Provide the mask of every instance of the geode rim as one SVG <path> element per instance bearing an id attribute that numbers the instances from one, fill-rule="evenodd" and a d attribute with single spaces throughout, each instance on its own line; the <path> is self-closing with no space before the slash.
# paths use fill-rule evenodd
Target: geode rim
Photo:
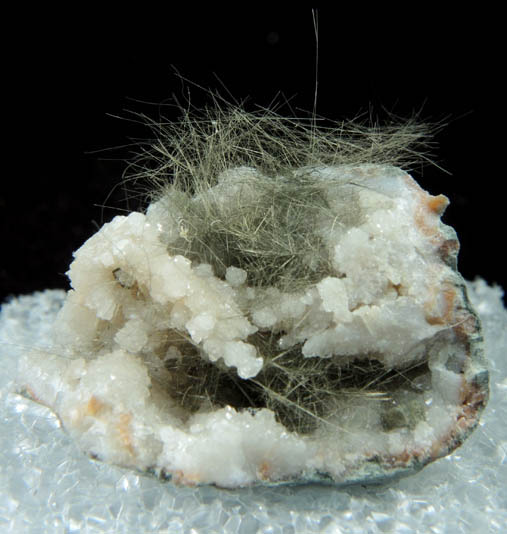
<path id="1" fill-rule="evenodd" d="M 260 458 L 250 473 L 221 478 L 196 472 L 196 468 L 189 468 L 159 464 L 153 465 L 147 460 L 137 460 L 143 447 L 142 458 L 161 457 L 169 461 L 171 448 L 185 447 L 185 427 L 176 422 L 161 421 L 157 411 L 153 420 L 167 440 L 161 445 L 149 436 L 151 431 L 136 420 L 133 406 L 124 406 L 125 400 L 106 385 L 93 392 L 93 385 L 82 386 L 94 361 L 93 354 L 83 354 L 83 347 L 94 351 L 98 359 L 111 352 L 121 359 L 118 350 L 142 353 L 142 343 L 124 328 L 127 318 L 119 322 L 120 327 L 113 327 L 119 305 L 128 308 L 132 317 L 142 325 L 138 310 L 128 301 L 104 303 L 102 294 L 79 294 L 79 286 L 86 276 L 71 267 L 71 276 L 75 290 L 70 292 L 69 304 L 59 320 L 65 323 L 68 344 L 65 358 L 31 353 L 21 359 L 18 384 L 27 395 L 53 409 L 61 419 L 64 426 L 92 456 L 143 470 L 149 470 L 183 484 L 215 484 L 224 488 L 256 484 L 274 485 L 320 482 L 342 485 L 361 483 L 375 484 L 412 473 L 457 448 L 476 426 L 488 399 L 488 373 L 484 356 L 480 322 L 468 299 L 464 281 L 457 269 L 458 240 L 453 229 L 441 223 L 440 218 L 448 203 L 445 197 L 428 195 L 406 173 L 381 166 L 359 166 L 345 169 L 345 173 L 354 173 L 360 179 L 384 174 L 390 188 L 390 179 L 406 187 L 406 194 L 414 201 L 413 222 L 419 233 L 434 250 L 441 264 L 448 267 L 443 280 L 435 281 L 436 289 L 424 302 L 426 323 L 437 328 L 437 333 L 425 341 L 426 354 L 432 354 L 436 360 L 450 347 L 454 348 L 431 372 L 431 376 L 449 370 L 459 377 L 458 402 L 444 431 L 435 431 L 438 437 L 429 443 L 425 440 L 413 446 L 405 446 L 393 454 L 377 450 L 373 442 L 371 453 L 364 449 L 360 458 L 353 456 L 349 461 L 346 454 L 339 459 L 340 467 L 335 473 L 322 471 L 318 466 L 278 472 L 269 460 Z M 256 372 L 258 360 L 240 337 L 229 340 L 228 359 L 224 356 L 225 364 L 237 366 L 245 376 Z M 121 270 L 114 254 L 97 248 L 91 260 L 107 265 L 114 283 L 131 292 L 137 280 Z M 173 308 L 186 290 L 176 286 L 170 296 L 164 296 Z M 203 325 L 193 318 L 187 322 L 188 333 L 193 336 Z M 158 396 L 160 392 L 153 390 L 138 400 L 143 410 L 151 395 Z M 151 387 L 150 377 L 139 374 L 147 392 Z M 247 334 L 253 330 L 242 322 L 237 328 Z M 142 229 L 154 226 L 138 217 Z M 299 439 L 282 432 L 279 439 Z M 64 361 L 70 357 L 75 360 L 72 368 Z M 193 341 L 201 342 L 203 335 L 200 331 Z M 114 245 L 128 251 L 130 244 Z M 222 355 L 209 354 L 212 362 Z M 206 421 L 196 421 L 195 425 L 206 426 Z M 251 458 L 257 458 L 255 451 L 249 451 Z M 249 447 L 240 440 L 238 447 Z M 128 365 L 138 365 L 134 358 Z M 104 372 L 110 373 L 109 367 L 104 367 Z M 117 333 L 107 334 L 113 328 Z M 245 357 L 241 360 L 235 351 Z M 69 400 L 61 401 L 66 394 Z M 133 387 L 133 399 L 137 390 Z"/>

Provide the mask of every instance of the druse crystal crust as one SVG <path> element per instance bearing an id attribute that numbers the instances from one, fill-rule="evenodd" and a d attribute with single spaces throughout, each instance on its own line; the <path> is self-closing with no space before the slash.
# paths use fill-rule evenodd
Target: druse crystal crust
<path id="1" fill-rule="evenodd" d="M 466 298 L 463 280 L 456 270 L 457 240 L 454 231 L 439 220 L 448 203 L 447 197 L 426 194 L 404 171 L 389 165 L 343 165 L 297 169 L 291 178 L 304 184 L 320 209 L 308 213 L 294 242 L 295 254 L 276 257 L 270 277 L 258 280 L 259 262 L 270 250 L 242 243 L 241 256 L 228 254 L 243 236 L 240 232 L 197 234 L 190 217 L 204 206 L 231 218 L 247 206 L 251 212 L 263 191 L 251 185 L 262 178 L 260 170 L 244 167 L 232 168 L 218 176 L 216 184 L 183 200 L 177 192 L 163 196 L 144 213 L 115 217 L 77 251 L 69 272 L 72 287 L 55 323 L 55 353 L 29 352 L 20 362 L 19 383 L 32 397 L 52 407 L 84 450 L 104 460 L 165 474 L 185 484 L 212 483 L 228 487 L 265 483 L 330 479 L 338 483 L 377 480 L 416 469 L 456 448 L 474 426 L 487 399 L 487 375 L 482 361 L 480 325 Z M 270 223 L 295 225 L 297 194 L 284 209 L 279 207 L 284 189 L 276 205 L 258 215 L 258 234 Z M 291 243 L 283 242 L 279 248 L 290 251 Z"/>

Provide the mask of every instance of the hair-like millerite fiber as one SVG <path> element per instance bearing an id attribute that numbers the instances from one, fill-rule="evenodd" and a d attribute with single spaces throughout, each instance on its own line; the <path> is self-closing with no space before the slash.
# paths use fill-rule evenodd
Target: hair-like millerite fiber
<path id="1" fill-rule="evenodd" d="M 234 266 L 247 271 L 247 284 L 254 287 L 275 286 L 284 292 L 296 292 L 332 274 L 329 252 L 317 229 L 326 219 L 333 224 L 353 224 L 356 215 L 344 192 L 341 213 L 331 211 L 321 180 L 311 170 L 323 166 L 374 164 L 394 165 L 406 170 L 429 161 L 428 152 L 437 126 L 421 123 L 416 118 L 403 121 L 392 121 L 382 126 L 370 125 L 356 120 L 325 125 L 314 119 L 306 120 L 284 117 L 271 110 L 247 111 L 241 107 L 216 105 L 199 112 L 183 110 L 180 122 L 150 122 L 156 139 L 142 144 L 140 153 L 130 165 L 126 184 L 147 183 L 151 202 L 167 196 L 178 215 L 180 236 L 168 249 L 169 254 L 182 254 L 196 263 L 209 263 L 218 277 L 224 277 L 227 267 Z M 287 428 L 302 433 L 310 433 L 339 411 L 341 399 L 355 395 L 391 406 L 397 389 L 411 389 L 411 379 L 428 371 L 425 363 L 400 373 L 386 370 L 371 354 L 343 365 L 338 358 L 304 358 L 299 345 L 285 351 L 280 350 L 277 343 L 282 332 L 261 332 L 247 339 L 264 359 L 264 367 L 255 378 L 244 380 L 220 363 L 210 363 L 188 337 L 176 335 L 175 342 L 184 358 L 170 363 L 171 380 L 167 387 L 171 395 L 190 412 L 209 407 L 229 405 L 239 408 L 269 407 Z M 244 193 L 224 203 L 220 194 L 209 194 L 223 174 L 238 168 L 250 169 L 243 181 Z M 389 413 L 385 418 L 387 427 L 398 424 Z M 410 424 L 404 417 L 399 424 Z"/>

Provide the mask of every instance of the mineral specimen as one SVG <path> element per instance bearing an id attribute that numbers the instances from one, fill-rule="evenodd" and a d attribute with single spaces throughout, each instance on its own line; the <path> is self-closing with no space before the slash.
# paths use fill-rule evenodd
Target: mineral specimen
<path id="1" fill-rule="evenodd" d="M 439 220 L 449 199 L 427 194 L 406 172 L 386 162 L 367 163 L 344 159 L 274 171 L 260 165 L 227 165 L 206 181 L 180 181 L 174 176 L 144 213 L 134 212 L 108 222 L 77 251 L 68 273 L 72 287 L 54 325 L 54 353 L 31 351 L 20 360 L 18 383 L 31 397 L 51 407 L 84 451 L 103 460 L 154 472 L 185 484 L 215 484 L 226 487 L 308 481 L 375 482 L 414 471 L 455 449 L 475 426 L 488 394 L 488 377 L 483 360 L 479 322 L 467 299 L 464 283 L 456 268 L 458 242 L 454 231 Z"/>

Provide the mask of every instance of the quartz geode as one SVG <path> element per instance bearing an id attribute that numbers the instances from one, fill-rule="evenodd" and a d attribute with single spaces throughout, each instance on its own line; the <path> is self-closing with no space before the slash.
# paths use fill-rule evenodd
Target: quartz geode
<path id="1" fill-rule="evenodd" d="M 475 426 L 488 397 L 488 376 L 483 359 L 479 321 L 468 301 L 463 280 L 456 269 L 458 242 L 454 231 L 439 220 L 448 203 L 447 197 L 428 195 L 406 172 L 389 165 L 345 165 L 296 169 L 291 177 L 279 178 L 275 188 L 265 190 L 262 172 L 244 166 L 221 173 L 213 187 L 189 195 L 168 191 L 143 214 L 135 212 L 108 222 L 77 251 L 68 273 L 72 287 L 54 325 L 54 352 L 29 352 L 20 360 L 18 384 L 33 398 L 53 408 L 66 429 L 86 452 L 103 460 L 155 472 L 185 484 L 213 483 L 227 488 L 252 484 L 329 480 L 336 483 L 373 482 L 413 471 L 455 449 Z M 247 237 L 241 230 L 241 214 L 255 211 L 253 232 L 251 219 Z M 215 224 L 198 228 L 197 222 L 212 210 Z M 269 209 L 258 210 L 263 194 L 273 200 Z M 268 256 L 280 240 L 276 256 Z"/>

